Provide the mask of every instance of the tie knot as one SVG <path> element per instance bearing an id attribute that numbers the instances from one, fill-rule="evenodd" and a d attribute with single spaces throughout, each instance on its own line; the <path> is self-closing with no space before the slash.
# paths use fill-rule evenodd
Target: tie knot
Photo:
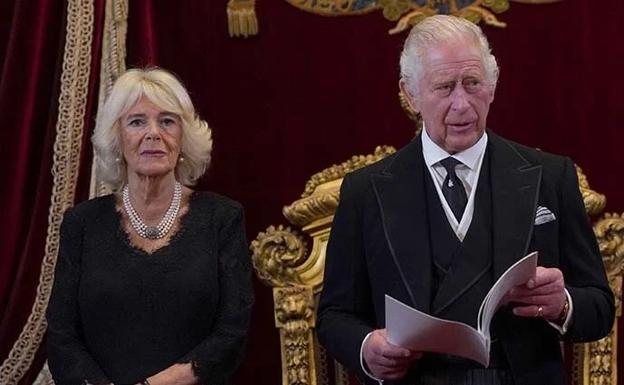
<path id="1" fill-rule="evenodd" d="M 462 163 L 462 162 L 452 157 L 448 157 L 440 161 L 440 164 L 446 169 L 447 173 L 451 174 L 455 174 L 455 168 L 457 165 Z"/>

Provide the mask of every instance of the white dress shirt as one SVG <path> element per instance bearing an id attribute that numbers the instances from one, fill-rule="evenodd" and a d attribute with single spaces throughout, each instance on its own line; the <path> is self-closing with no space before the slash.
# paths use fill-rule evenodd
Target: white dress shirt
<path id="1" fill-rule="evenodd" d="M 452 155 L 447 152 L 432 141 L 424 128 L 421 136 L 424 160 L 428 170 L 435 183 L 434 184 L 448 221 L 451 227 L 461 242 L 464 238 L 472 221 L 474 210 L 474 203 L 476 192 L 476 188 L 487 144 L 487 133 L 484 133 L 481 137 L 474 145 L 467 149 Z M 455 169 L 457 175 L 464 187 L 468 201 L 461 220 L 458 222 L 444 196 L 441 188 L 447 175 L 446 169 L 439 163 L 444 159 L 451 156 L 461 162 Z"/>

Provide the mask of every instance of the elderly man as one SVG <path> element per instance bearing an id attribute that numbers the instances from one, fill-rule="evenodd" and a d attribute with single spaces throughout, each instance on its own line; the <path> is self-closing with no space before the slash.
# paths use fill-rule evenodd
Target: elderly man
<path id="1" fill-rule="evenodd" d="M 495 94 L 499 67 L 480 28 L 464 19 L 439 15 L 425 19 L 411 30 L 401 57 L 401 79 L 399 85 L 413 109 L 421 113 L 425 125 L 421 135 L 392 156 L 346 176 L 342 184 L 340 204 L 335 215 L 327 253 L 324 289 L 320 299 L 317 330 L 321 343 L 338 360 L 365 380 L 424 385 L 444 384 L 543 385 L 563 384 L 564 376 L 559 340 L 590 341 L 603 337 L 611 330 L 614 314 L 614 300 L 605 275 L 599 251 L 579 191 L 573 161 L 513 143 L 486 130 L 487 115 Z M 388 343 L 384 328 L 384 297 L 385 293 L 435 317 L 458 321 L 475 326 L 481 301 L 500 274 L 521 257 L 536 249 L 539 253 L 537 274 L 526 283 L 509 291 L 507 305 L 498 310 L 492 325 L 491 365 L 487 368 L 456 356 L 413 351 Z"/>

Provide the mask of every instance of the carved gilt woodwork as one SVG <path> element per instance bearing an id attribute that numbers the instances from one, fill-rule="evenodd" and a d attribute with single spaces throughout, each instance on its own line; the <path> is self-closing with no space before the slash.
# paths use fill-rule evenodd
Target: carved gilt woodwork
<path id="1" fill-rule="evenodd" d="M 600 214 L 604 209 L 606 205 L 606 197 L 602 194 L 600 194 L 590 189 L 587 178 L 580 167 L 576 166 L 577 175 L 579 183 L 579 186 L 587 213 L 591 216 L 595 216 Z"/>
<path id="2" fill-rule="evenodd" d="M 379 160 L 395 152 L 395 148 L 388 146 L 378 146 L 372 155 L 360 155 L 313 175 L 307 183 L 300 199 L 285 207 L 282 212 L 289 222 L 312 238 L 312 247 L 309 253 L 304 238 L 289 227 L 271 226 L 252 242 L 253 264 L 259 278 L 273 289 L 276 326 L 279 330 L 282 360 L 282 385 L 319 385 L 328 383 L 329 375 L 324 350 L 319 346 L 314 333 L 316 301 L 322 284 L 326 248 L 334 213 L 339 201 L 339 190 L 343 177 L 350 172 Z M 576 344 L 573 349 L 573 367 L 572 380 L 574 385 L 617 385 L 617 319 L 612 331 L 607 337 L 593 343 Z M 621 316 L 622 275 L 624 268 L 624 215 L 604 214 L 595 223 L 594 228 L 611 287 L 616 297 L 617 317 Z M 582 170 L 577 167 L 580 191 L 588 214 L 595 217 L 601 214 L 606 204 L 605 196 L 592 190 Z M 340 364 L 334 363 L 333 383 L 348 384 L 348 376 Z"/>
<path id="3" fill-rule="evenodd" d="M 389 30 L 388 34 L 397 34 L 407 29 L 427 17 L 437 14 L 448 14 L 465 18 L 475 23 L 483 22 L 489 25 L 502 28 L 506 27 L 506 23 L 499 20 L 496 15 L 507 11 L 510 7 L 510 2 L 533 4 L 543 4 L 556 2 L 560 0 L 432 0 L 305 0 L 285 0 L 292 5 L 304 11 L 324 16 L 341 16 L 366 14 L 380 9 L 385 19 L 396 22 L 395 27 Z"/>
<path id="4" fill-rule="evenodd" d="M 287 369 L 283 372 L 286 383 L 296 385 L 307 385 L 316 384 L 316 376 L 311 376 L 310 373 L 315 373 L 315 360 L 309 358 L 314 357 L 313 333 L 311 331 L 315 324 L 315 312 L 314 299 L 311 287 L 307 286 L 290 286 L 292 287 L 275 288 L 273 293 L 275 306 L 275 321 L 280 333 L 282 367 Z"/>
<path id="5" fill-rule="evenodd" d="M 307 183 L 300 199 L 285 207 L 283 211 L 284 215 L 290 222 L 312 238 L 312 248 L 308 254 L 304 238 L 289 227 L 279 226 L 270 226 L 265 232 L 261 232 L 251 244 L 253 265 L 259 278 L 265 283 L 273 288 L 275 311 L 275 323 L 280 332 L 280 340 L 282 356 L 282 384 L 313 385 L 327 384 L 327 368 L 317 361 L 322 355 L 314 334 L 316 297 L 322 286 L 323 272 L 326 248 L 334 212 L 338 204 L 339 190 L 342 179 L 347 173 L 377 161 L 397 151 L 389 146 L 378 146 L 373 154 L 356 156 L 338 165 L 333 166 L 313 175 Z M 340 366 L 336 366 L 336 378 L 345 384 L 346 375 Z"/>
<path id="6" fill-rule="evenodd" d="M 226 11 L 228 19 L 228 31 L 230 37 L 241 37 L 245 38 L 259 34 L 258 33 L 258 22 L 255 10 L 255 0 L 229 0 Z"/>
<path id="7" fill-rule="evenodd" d="M 616 305 L 616 321 L 610 335 L 596 342 L 585 344 L 576 344 L 574 348 L 573 383 L 577 385 L 617 385 L 617 355 L 618 321 L 622 313 L 622 275 L 624 268 L 624 216 L 617 214 L 605 214 L 594 224 L 594 229 L 599 245 L 610 286 L 614 293 Z M 602 207 L 604 207 L 604 196 L 597 194 L 599 196 L 587 196 L 581 184 L 581 189 L 587 210 L 591 210 L 589 204 L 595 205 L 597 200 L 602 200 Z"/>

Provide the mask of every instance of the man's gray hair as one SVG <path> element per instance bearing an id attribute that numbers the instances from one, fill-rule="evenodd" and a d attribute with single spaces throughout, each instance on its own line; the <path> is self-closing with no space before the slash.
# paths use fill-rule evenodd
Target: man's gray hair
<path id="1" fill-rule="evenodd" d="M 412 28 L 405 42 L 400 61 L 401 77 L 412 94 L 417 95 L 419 83 L 423 75 L 422 61 L 427 49 L 439 44 L 461 41 L 466 39 L 473 40 L 477 45 L 481 52 L 482 61 L 486 75 L 486 80 L 490 85 L 495 86 L 498 79 L 499 69 L 495 57 L 491 53 L 489 44 L 481 29 L 473 23 L 465 19 L 447 15 L 435 15 L 424 19 Z"/>
<path id="2" fill-rule="evenodd" d="M 211 130 L 206 122 L 197 115 L 187 91 L 179 80 L 169 72 L 159 68 L 150 68 L 146 69 L 130 69 L 117 79 L 109 96 L 101 108 L 92 139 L 97 161 L 97 173 L 107 185 L 115 191 L 120 189 L 127 182 L 126 167 L 120 141 L 120 118 L 128 112 L 143 96 L 163 110 L 177 114 L 181 120 L 182 135 L 180 153 L 184 158 L 183 162 L 178 161 L 175 168 L 176 180 L 187 186 L 192 186 L 205 171 L 210 161 L 212 148 Z"/>

